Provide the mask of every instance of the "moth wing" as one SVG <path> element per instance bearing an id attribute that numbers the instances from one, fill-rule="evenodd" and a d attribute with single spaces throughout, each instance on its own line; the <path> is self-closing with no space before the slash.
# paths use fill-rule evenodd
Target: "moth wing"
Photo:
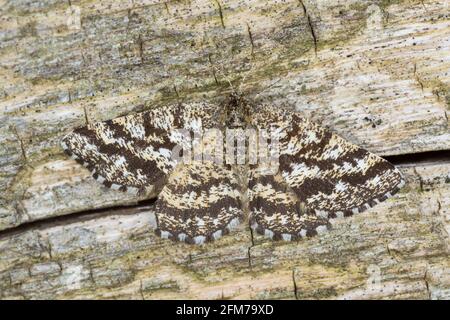
<path id="1" fill-rule="evenodd" d="M 295 194 L 288 188 L 280 175 L 261 175 L 256 170 L 252 170 L 249 185 L 250 226 L 258 233 L 274 240 L 281 240 L 290 241 L 305 237 L 311 237 L 329 228 L 329 221 L 306 210 L 302 207 Z"/>
<path id="2" fill-rule="evenodd" d="M 348 216 L 365 210 L 388 198 L 399 190 L 405 184 L 400 171 L 387 161 L 380 157 L 349 142 L 337 135 L 301 117 L 295 113 L 266 106 L 262 106 L 252 119 L 254 125 L 260 128 L 272 127 L 280 145 L 279 168 L 280 181 L 277 187 L 289 190 L 289 194 L 295 196 L 295 206 L 303 208 L 299 214 L 314 214 L 317 218 L 327 219 L 342 216 Z M 267 202 L 268 212 L 274 211 L 274 206 L 270 207 Z M 298 229 L 293 228 L 291 234 L 298 234 Z M 259 210 L 265 209 L 260 206 Z"/>
<path id="3" fill-rule="evenodd" d="M 241 191 L 236 174 L 227 167 L 207 161 L 179 165 L 170 176 L 168 182 L 162 190 L 156 203 L 155 210 L 158 226 L 156 233 L 164 238 L 191 243 L 201 244 L 207 241 L 214 240 L 227 233 L 240 223 L 243 216 L 240 197 Z"/>
<path id="4" fill-rule="evenodd" d="M 183 138 L 179 134 L 175 134 L 175 129 L 198 130 L 199 126 L 214 126 L 217 119 L 217 106 L 200 103 L 194 103 L 187 105 L 177 105 L 162 107 L 101 122 L 94 123 L 74 130 L 62 139 L 62 146 L 67 153 L 93 173 L 94 178 L 108 187 L 115 189 L 134 191 L 141 191 L 160 187 L 177 164 L 172 158 L 172 151 L 175 146 L 183 142 Z"/>

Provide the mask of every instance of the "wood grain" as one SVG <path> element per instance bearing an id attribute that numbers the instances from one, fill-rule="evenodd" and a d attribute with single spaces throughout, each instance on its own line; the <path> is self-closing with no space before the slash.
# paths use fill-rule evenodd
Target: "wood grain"
<path id="1" fill-rule="evenodd" d="M 0 297 L 21 298 L 215 298 L 219 297 L 294 298 L 448 298 L 449 167 L 447 163 L 416 164 L 404 169 L 411 181 L 410 187 L 394 199 L 361 216 L 338 222 L 335 231 L 321 238 L 297 244 L 275 244 L 252 238 L 246 229 L 211 246 L 190 248 L 156 239 L 151 232 L 153 216 L 150 206 L 137 204 L 151 195 L 139 198 L 106 189 L 96 183 L 85 169 L 63 154 L 58 142 L 63 135 L 78 126 L 175 102 L 200 100 L 219 101 L 229 92 L 235 90 L 256 101 L 271 101 L 279 107 L 292 108 L 357 144 L 380 155 L 398 155 L 450 149 L 450 71 L 450 1 L 428 0 L 352 0 L 348 1 L 308 0 L 299 1 L 227 0 L 213 1 L 204 0 L 180 1 L 137 0 L 131 1 L 81 1 L 59 2 L 51 0 L 0 1 Z M 381 274 L 381 287 L 367 286 L 367 278 Z"/>
<path id="2" fill-rule="evenodd" d="M 248 226 L 242 225 L 238 231 L 213 243 L 202 246 L 191 246 L 160 239 L 153 234 L 155 223 L 152 205 L 72 217 L 56 222 L 43 222 L 0 237 L 0 298 L 56 298 L 197 299 L 237 298 L 258 299 L 277 298 L 290 299 L 376 299 L 401 299 L 405 298 L 428 299 L 448 299 L 450 293 L 449 228 L 450 188 L 448 183 L 450 162 L 406 167 L 402 168 L 408 184 L 399 194 L 365 213 L 353 217 L 333 221 L 333 230 L 318 237 L 297 242 L 273 242 L 252 234 Z"/>

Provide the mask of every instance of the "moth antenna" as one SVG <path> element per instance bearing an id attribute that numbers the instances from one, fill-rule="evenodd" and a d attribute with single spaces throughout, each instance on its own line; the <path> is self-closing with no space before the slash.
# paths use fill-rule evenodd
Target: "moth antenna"
<path id="1" fill-rule="evenodd" d="M 255 100 L 260 94 L 261 94 L 267 90 L 280 81 L 281 81 L 281 77 L 280 79 L 278 79 L 267 86 L 263 88 L 263 89 L 258 92 L 257 93 L 254 97 Z"/>
<path id="2" fill-rule="evenodd" d="M 237 90 L 235 88 L 229 79 L 229 77 L 228 77 L 224 75 L 224 76 L 226 80 L 229 84 L 232 90 L 232 92 L 233 90 L 235 94 L 238 94 Z"/>
<path id="3" fill-rule="evenodd" d="M 225 79 L 229 84 L 230 87 L 234 93 L 235 94 L 239 96 L 242 96 L 243 91 L 241 89 L 244 84 L 247 77 L 253 69 L 254 64 L 252 63 L 254 62 L 250 62 L 250 69 L 244 73 L 243 77 L 238 87 L 239 88 L 235 88 L 233 84 L 231 83 L 230 79 L 226 74 L 225 69 L 222 62 L 220 61 L 215 61 L 215 64 L 212 63 L 211 57 L 209 57 L 209 62 L 213 68 L 216 68 L 216 71 L 220 72 Z"/>
<path id="4" fill-rule="evenodd" d="M 220 67 L 217 71 L 221 72 L 223 76 L 228 83 L 234 94 L 239 95 L 239 93 L 236 89 L 231 82 L 229 78 L 224 71 L 224 70 L 223 66 L 221 62 L 218 62 L 218 63 Z"/>

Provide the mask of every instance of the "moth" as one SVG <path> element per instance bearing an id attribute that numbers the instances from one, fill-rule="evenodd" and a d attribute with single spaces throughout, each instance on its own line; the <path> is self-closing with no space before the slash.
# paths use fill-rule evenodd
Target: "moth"
<path id="1" fill-rule="evenodd" d="M 217 239 L 233 230 L 243 221 L 247 221 L 252 229 L 270 239 L 288 241 L 313 236 L 327 231 L 331 225 L 330 220 L 357 214 L 387 199 L 405 185 L 400 171 L 386 160 L 355 145 L 290 110 L 265 104 L 253 104 L 239 95 L 231 94 L 224 102 L 217 104 L 202 102 L 170 105 L 91 124 L 73 131 L 63 138 L 62 145 L 66 153 L 90 170 L 97 181 L 110 188 L 135 193 L 144 193 L 150 190 L 156 191 L 158 195 L 155 205 L 157 224 L 156 233 L 161 237 L 193 244 L 200 244 Z M 275 133 L 279 146 L 276 172 L 263 171 L 260 163 L 222 164 L 199 157 L 190 162 L 174 161 L 174 149 L 185 142 L 177 129 L 198 131 L 200 126 L 204 129 L 213 128 L 222 131 L 232 128 L 262 130 L 270 128 Z M 202 141 L 197 147 L 206 148 Z M 247 141 L 246 146 L 253 145 Z"/>

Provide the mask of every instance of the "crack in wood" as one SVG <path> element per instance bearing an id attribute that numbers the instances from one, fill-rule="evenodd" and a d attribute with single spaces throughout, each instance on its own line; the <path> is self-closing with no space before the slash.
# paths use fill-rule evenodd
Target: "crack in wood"
<path id="1" fill-rule="evenodd" d="M 295 267 L 292 271 L 292 278 L 294 290 L 294 295 L 296 300 L 299 300 L 298 295 L 298 288 L 296 283 L 295 272 Z"/>
<path id="2" fill-rule="evenodd" d="M 442 236 L 442 243 L 443 247 L 445 247 L 446 252 L 449 252 L 449 244 L 450 242 L 448 240 L 450 235 L 449 234 L 446 227 L 446 222 L 444 217 L 441 213 L 442 208 L 442 204 L 440 200 L 438 198 L 437 200 L 437 204 L 438 206 L 436 212 L 438 223 L 438 231 Z"/>
<path id="3" fill-rule="evenodd" d="M 432 299 L 431 291 L 430 290 L 429 283 L 427 278 L 428 274 L 428 268 L 426 268 L 425 271 L 423 279 L 425 283 L 426 288 L 428 296 L 428 299 Z"/>
<path id="4" fill-rule="evenodd" d="M 177 99 L 181 98 L 180 97 L 180 96 L 177 89 L 176 85 L 173 85 L 173 89 L 176 95 Z"/>
<path id="5" fill-rule="evenodd" d="M 62 274 L 63 268 L 62 262 L 58 260 L 57 260 L 54 262 L 58 265 L 59 269 L 59 274 Z"/>
<path id="6" fill-rule="evenodd" d="M 254 235 L 253 229 L 249 226 L 250 235 L 251 239 L 251 244 L 248 248 L 247 252 L 248 256 L 248 262 L 249 268 L 252 268 L 251 255 L 251 249 L 255 246 Z"/>
<path id="7" fill-rule="evenodd" d="M 52 246 L 50 240 L 47 239 L 46 244 L 44 244 L 39 241 L 39 244 L 42 250 L 48 253 L 48 255 L 50 259 L 53 259 L 52 248 Z"/>
<path id="8" fill-rule="evenodd" d="M 145 297 L 144 293 L 142 280 L 140 280 L 140 283 L 139 290 L 142 300 L 146 300 Z"/>
<path id="9" fill-rule="evenodd" d="M 304 15 L 306 16 L 308 24 L 310 30 L 314 45 L 315 56 L 317 57 L 317 49 L 318 51 L 317 44 L 317 38 L 315 32 L 310 14 L 308 12 L 303 0 L 299 0 L 299 2 L 303 9 Z"/>
<path id="10" fill-rule="evenodd" d="M 385 242 L 387 252 L 389 256 L 397 262 L 399 262 L 399 261 L 396 256 L 391 250 L 389 246 L 389 245 L 390 244 Z"/>
<path id="11" fill-rule="evenodd" d="M 4 239 L 11 236 L 23 233 L 30 230 L 41 230 L 51 226 L 66 225 L 77 222 L 83 222 L 95 219 L 101 217 L 116 215 L 127 215 L 148 210 L 151 208 L 156 201 L 156 198 L 139 201 L 131 205 L 111 206 L 113 207 L 98 208 L 70 213 L 65 215 L 47 218 L 44 219 L 26 222 L 13 228 L 2 230 L 0 232 L 0 240 Z"/>
<path id="12" fill-rule="evenodd" d="M 219 86 L 219 83 L 217 78 L 216 73 L 214 66 L 212 62 L 211 54 L 208 54 L 208 59 L 209 63 L 211 66 L 212 72 L 215 82 L 216 85 Z"/>
<path id="13" fill-rule="evenodd" d="M 219 0 L 215 0 L 216 3 L 218 7 L 219 13 L 220 18 L 222 27 L 225 29 L 224 18 L 221 4 L 220 4 Z"/>
<path id="14" fill-rule="evenodd" d="M 23 190 L 18 200 L 13 201 L 13 205 L 14 211 L 20 222 L 21 222 L 25 219 L 24 218 L 29 221 L 31 220 L 31 218 L 23 204 L 23 200 L 25 199 L 26 190 Z"/>
<path id="15" fill-rule="evenodd" d="M 89 125 L 89 119 L 86 106 L 83 106 L 84 118 L 86 126 L 87 125 Z"/>
<path id="16" fill-rule="evenodd" d="M 254 49 L 255 47 L 253 37 L 250 26 L 247 22 L 247 30 L 249 37 L 249 38 L 251 45 L 251 56 L 254 57 Z"/>
<path id="17" fill-rule="evenodd" d="M 127 11 L 127 30 L 129 29 L 131 20 L 131 16 L 132 8 L 128 8 Z"/>
<path id="18" fill-rule="evenodd" d="M 49 226 L 62 225 L 67 225 L 75 222 L 86 221 L 101 217 L 122 214 L 120 215 L 132 214 L 150 209 L 157 199 L 154 198 L 138 201 L 134 204 L 128 205 L 122 205 L 103 208 L 96 208 L 79 212 L 75 212 L 64 215 L 26 222 L 15 227 L 0 231 L 0 240 L 13 235 L 19 234 L 32 229 L 43 229 Z M 386 156 L 385 159 L 396 165 L 404 166 L 418 164 L 429 163 L 441 163 L 450 159 L 450 150 L 445 150 L 441 151 L 434 151 L 415 154 L 408 154 L 393 156 Z M 250 251 L 255 245 L 253 230 L 250 227 L 251 245 L 248 249 L 248 256 L 249 266 L 251 266 L 251 260 Z M 423 192 L 423 182 L 420 177 L 415 168 L 413 169 L 419 178 L 420 187 Z"/>
<path id="19" fill-rule="evenodd" d="M 139 33 L 137 40 L 136 39 L 137 43 L 139 52 L 140 62 L 140 64 L 143 64 L 144 62 L 143 47 L 144 41 L 142 39 L 140 34 Z"/>
<path id="20" fill-rule="evenodd" d="M 88 265 L 89 277 L 90 280 L 95 287 L 97 284 L 97 283 L 94 277 L 93 270 L 92 266 L 90 262 L 88 262 L 87 265 Z"/>
<path id="21" fill-rule="evenodd" d="M 431 163 L 442 163 L 450 161 L 450 150 L 440 150 L 436 151 L 430 151 L 415 153 L 409 153 L 397 155 L 388 156 L 384 156 L 383 158 L 395 165 L 402 166 L 407 166 L 420 164 Z"/>
<path id="22" fill-rule="evenodd" d="M 11 126 L 11 129 L 13 133 L 16 137 L 19 142 L 20 147 L 21 151 L 21 154 L 24 162 L 27 162 L 27 157 L 25 148 L 24 143 L 21 137 L 18 132 L 17 128 L 15 126 Z"/>
<path id="23" fill-rule="evenodd" d="M 414 67 L 414 76 L 416 80 L 419 84 L 423 93 L 424 90 L 424 85 L 419 76 L 417 73 L 417 65 L 415 62 Z"/>
<path id="24" fill-rule="evenodd" d="M 164 2 L 164 4 L 167 14 L 171 15 L 170 14 L 169 7 L 168 5 L 168 2 Z"/>
<path id="25" fill-rule="evenodd" d="M 424 185 L 423 180 L 421 176 L 417 171 L 415 167 L 413 170 L 419 181 L 419 187 L 421 192 L 425 191 L 424 190 L 423 185 Z"/>

